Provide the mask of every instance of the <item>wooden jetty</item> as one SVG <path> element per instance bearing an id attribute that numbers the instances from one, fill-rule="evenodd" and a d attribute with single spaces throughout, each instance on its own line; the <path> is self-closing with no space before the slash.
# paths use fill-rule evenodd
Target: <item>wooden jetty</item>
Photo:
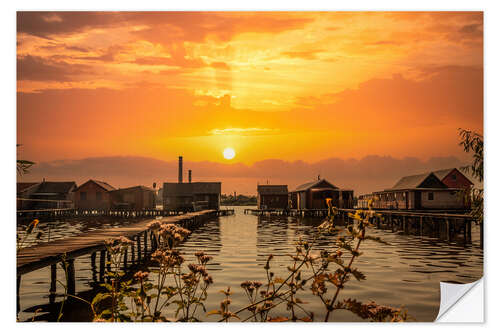
<path id="1" fill-rule="evenodd" d="M 106 270 L 106 262 L 108 255 L 104 241 L 122 236 L 129 238 L 134 242 L 129 253 L 124 254 L 123 263 L 125 267 L 130 259 L 133 263 L 136 257 L 139 261 L 146 258 L 149 252 L 155 250 L 155 240 L 153 234 L 146 226 L 157 219 L 142 219 L 144 220 L 122 227 L 101 229 L 72 237 L 24 248 L 17 253 L 17 295 L 19 291 L 22 275 L 51 265 L 51 291 L 55 292 L 57 264 L 65 259 L 67 270 L 67 289 L 69 294 L 75 294 L 75 274 L 74 259 L 84 255 L 91 254 L 92 266 L 95 266 L 97 251 L 100 256 L 100 275 Z M 188 229 L 192 229 L 208 220 L 216 217 L 234 214 L 234 210 L 229 209 L 225 210 L 207 210 L 160 218 L 162 222 L 177 224 Z"/>
<path id="2" fill-rule="evenodd" d="M 420 235 L 426 234 L 430 234 L 450 240 L 457 234 L 462 234 L 465 243 L 471 243 L 471 231 L 474 220 L 472 216 L 468 214 L 437 211 L 420 211 L 398 210 L 373 210 L 377 215 L 375 218 L 375 224 L 377 228 L 389 229 L 393 231 L 403 230 L 406 233 L 415 232 Z M 313 217 L 324 218 L 328 216 L 328 209 L 309 209 L 305 210 L 289 209 L 245 209 L 244 214 L 252 214 L 260 216 L 284 216 Z M 349 212 L 353 214 L 358 210 L 354 209 L 338 209 L 339 213 L 338 218 L 347 223 L 352 223 L 353 219 L 349 216 Z M 480 232 L 480 244 L 483 248 L 483 224 L 479 222 Z"/>

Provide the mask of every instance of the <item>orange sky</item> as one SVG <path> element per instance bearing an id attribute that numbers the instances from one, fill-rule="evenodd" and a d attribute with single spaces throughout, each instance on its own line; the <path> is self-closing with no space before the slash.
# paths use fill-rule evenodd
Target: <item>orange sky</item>
<path id="1" fill-rule="evenodd" d="M 409 156 L 425 159 L 436 156 L 464 156 L 458 144 L 457 127 L 483 131 L 483 13 L 297 12 L 200 12 L 137 12 L 133 13 L 117 12 L 19 12 L 17 19 L 17 141 L 24 146 L 18 151 L 21 157 L 41 162 L 54 160 L 109 156 L 141 156 L 171 161 L 181 154 L 188 160 L 252 164 L 265 159 L 300 160 L 315 162 L 330 158 L 363 158 L 369 154 L 403 158 Z M 236 150 L 236 158 L 229 162 L 223 159 L 222 150 L 229 146 Z"/>

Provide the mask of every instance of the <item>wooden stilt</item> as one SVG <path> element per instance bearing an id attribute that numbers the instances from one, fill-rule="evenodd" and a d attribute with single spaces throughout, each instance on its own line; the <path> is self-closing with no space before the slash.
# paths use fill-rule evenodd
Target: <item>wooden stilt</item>
<path id="1" fill-rule="evenodd" d="M 16 288 L 16 305 L 17 313 L 21 312 L 20 311 L 20 293 L 21 279 L 21 275 L 17 275 Z"/>
<path id="2" fill-rule="evenodd" d="M 100 257 L 99 274 L 99 281 L 103 282 L 104 280 L 105 265 L 106 259 L 106 250 L 101 250 L 100 253 Z"/>
<path id="3" fill-rule="evenodd" d="M 481 222 L 479 223 L 480 231 L 480 246 L 482 249 L 484 245 L 483 244 L 483 222 Z"/>
<path id="4" fill-rule="evenodd" d="M 141 241 L 141 237 L 139 236 L 137 236 L 137 250 L 138 258 L 138 262 L 141 262 L 142 255 L 141 251 L 142 253 Z"/>
<path id="5" fill-rule="evenodd" d="M 71 295 L 75 295 L 75 291 L 76 286 L 75 275 L 74 259 L 67 259 L 67 265 L 66 280 L 67 284 L 66 285 L 67 289 L 67 293 Z"/>
<path id="6" fill-rule="evenodd" d="M 451 237 L 450 233 L 451 233 L 450 227 L 450 223 L 448 218 L 446 218 L 444 219 L 446 231 L 446 237 L 447 241 L 450 241 Z"/>

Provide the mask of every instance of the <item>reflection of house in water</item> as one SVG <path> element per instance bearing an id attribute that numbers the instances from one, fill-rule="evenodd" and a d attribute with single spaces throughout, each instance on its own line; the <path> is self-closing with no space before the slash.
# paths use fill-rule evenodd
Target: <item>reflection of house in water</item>
<path id="1" fill-rule="evenodd" d="M 258 191 L 257 201 L 258 209 L 286 209 L 288 206 L 288 189 L 287 185 L 257 185 L 257 193 Z"/>
<path id="2" fill-rule="evenodd" d="M 191 170 L 189 170 L 189 183 L 183 183 L 182 170 L 183 166 L 182 155 L 179 158 L 179 177 L 177 183 L 163 183 L 163 208 L 166 210 L 171 210 L 194 211 L 206 209 L 214 209 L 218 210 L 220 208 L 221 182 L 191 182 Z"/>
<path id="3" fill-rule="evenodd" d="M 68 182 L 55 182 L 42 180 L 42 182 L 34 183 L 17 183 L 17 198 L 22 199 L 30 199 L 28 200 L 18 200 L 18 209 L 37 209 L 60 208 L 73 208 L 73 192 L 76 188 L 76 183 L 72 181 Z"/>
<path id="4" fill-rule="evenodd" d="M 300 185 L 294 191 L 290 192 L 291 209 L 327 209 L 326 199 L 331 197 L 333 205 L 339 208 L 352 208 L 353 204 L 353 190 L 340 189 L 323 178 L 318 180 Z"/>
<path id="5" fill-rule="evenodd" d="M 108 210 L 112 207 L 111 200 L 111 191 L 117 190 L 106 182 L 94 180 L 89 180 L 76 188 L 74 192 L 75 208 L 79 209 L 88 210 Z"/>
<path id="6" fill-rule="evenodd" d="M 116 209 L 129 209 L 138 210 L 151 209 L 155 209 L 156 195 L 154 190 L 150 188 L 143 186 L 136 186 L 127 188 L 115 190 L 110 192 L 112 203 L 112 207 Z"/>

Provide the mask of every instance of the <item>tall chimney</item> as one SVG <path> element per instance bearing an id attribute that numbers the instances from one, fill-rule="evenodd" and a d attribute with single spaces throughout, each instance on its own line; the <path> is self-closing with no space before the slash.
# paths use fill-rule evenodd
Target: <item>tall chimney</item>
<path id="1" fill-rule="evenodd" d="M 190 184 L 192 181 L 192 170 L 188 170 L 188 178 Z"/>
<path id="2" fill-rule="evenodd" d="M 183 160 L 182 156 L 179 156 L 178 165 L 178 182 L 181 183 L 183 182 Z"/>

